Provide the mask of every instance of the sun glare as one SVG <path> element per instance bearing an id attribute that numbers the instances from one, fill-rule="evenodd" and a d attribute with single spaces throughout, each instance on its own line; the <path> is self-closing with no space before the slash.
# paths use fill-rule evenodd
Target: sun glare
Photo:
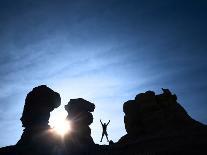
<path id="1" fill-rule="evenodd" d="M 57 112 L 53 113 L 51 119 L 50 117 L 50 121 L 49 125 L 51 126 L 53 132 L 61 136 L 63 136 L 71 131 L 71 126 L 69 121 L 65 119 L 67 114 L 66 114 L 64 110 L 62 111 L 55 111 Z"/>
<path id="2" fill-rule="evenodd" d="M 60 121 L 55 122 L 54 128 L 53 126 L 54 132 L 55 132 L 60 135 L 63 136 L 68 133 L 69 133 L 71 129 L 70 126 L 70 122 L 65 120 L 61 121 L 63 120 L 58 120 Z"/>

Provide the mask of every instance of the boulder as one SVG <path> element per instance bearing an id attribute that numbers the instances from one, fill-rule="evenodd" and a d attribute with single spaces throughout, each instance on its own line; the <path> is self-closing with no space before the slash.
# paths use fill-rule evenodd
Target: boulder
<path id="1" fill-rule="evenodd" d="M 153 91 L 149 91 L 137 95 L 134 100 L 130 100 L 124 103 L 123 110 L 125 114 L 124 119 L 125 127 L 127 134 L 120 139 L 115 145 L 123 150 L 121 154 L 178 154 L 201 153 L 202 151 L 207 152 L 205 148 L 207 141 L 207 127 L 201 123 L 191 118 L 185 110 L 177 101 L 177 96 L 173 94 L 167 89 L 162 89 L 164 93 L 156 95 Z"/>
<path id="2" fill-rule="evenodd" d="M 70 121 L 72 128 L 70 133 L 66 135 L 64 140 L 67 147 L 67 153 L 73 153 L 77 154 L 81 152 L 90 147 L 94 147 L 92 146 L 95 145 L 93 140 L 91 136 L 91 130 L 89 126 L 93 121 L 93 116 L 91 112 L 93 112 L 95 108 L 95 105 L 92 103 L 86 100 L 81 98 L 76 98 L 78 99 L 71 99 L 65 107 L 65 108 L 68 113 L 67 120 Z"/>
<path id="3" fill-rule="evenodd" d="M 50 131 L 50 128 L 48 124 L 51 110 L 52 111 L 60 105 L 61 99 L 59 94 L 51 89 L 45 85 L 40 85 L 42 86 L 34 87 L 32 91 L 28 93 L 26 98 L 24 108 L 21 119 L 20 119 L 22 122 L 22 126 L 25 128 L 22 135 L 20 140 L 17 143 L 15 147 L 18 154 L 29 154 L 33 155 L 54 153 L 53 151 L 57 144 L 57 140 Z"/>

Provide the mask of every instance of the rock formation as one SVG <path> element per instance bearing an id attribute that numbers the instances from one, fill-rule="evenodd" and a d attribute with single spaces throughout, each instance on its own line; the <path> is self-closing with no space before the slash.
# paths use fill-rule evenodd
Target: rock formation
<path id="1" fill-rule="evenodd" d="M 20 140 L 17 142 L 16 146 L 9 149 L 5 150 L 9 154 L 28 155 L 26 154 L 35 155 L 51 154 L 58 140 L 54 138 L 50 132 L 50 128 L 48 124 L 51 110 L 52 111 L 60 105 L 61 99 L 59 94 L 46 86 L 47 85 L 40 85 L 42 86 L 35 87 L 32 91 L 28 93 L 26 98 L 24 108 L 21 119 L 20 119 L 22 122 L 22 126 L 25 128 L 22 135 Z"/>
<path id="2" fill-rule="evenodd" d="M 45 85 L 41 85 L 41 86 L 36 87 L 30 92 L 28 94 L 25 100 L 25 103 L 23 112 L 22 116 L 20 120 L 22 121 L 22 126 L 25 128 L 20 140 L 18 142 L 16 146 L 17 146 L 19 151 L 24 153 L 24 154 L 28 152 L 32 153 L 37 154 L 43 153 L 43 149 L 45 152 L 45 154 L 49 153 L 54 147 L 55 142 L 56 143 L 57 139 L 54 139 L 54 138 L 50 132 L 50 126 L 48 125 L 49 121 L 50 113 L 52 111 L 60 105 L 61 101 L 60 95 L 56 92 L 49 88 Z"/>
<path id="3" fill-rule="evenodd" d="M 207 143 L 206 139 L 207 137 L 207 130 L 206 126 L 194 120 L 189 116 L 185 110 L 177 101 L 177 97 L 171 93 L 168 89 L 163 89 L 163 93 L 159 95 L 155 95 L 155 92 L 149 91 L 137 95 L 134 100 L 130 100 L 124 103 L 123 110 L 125 114 L 124 118 L 125 128 L 128 134 L 121 138 L 117 144 L 122 145 L 136 146 L 136 149 L 132 147 L 127 154 L 131 152 L 134 149 L 134 153 L 142 152 L 149 153 L 156 153 L 160 154 L 169 153 L 179 153 L 198 152 L 204 149 L 203 145 Z M 193 149 L 188 147 L 193 146 Z"/>
<path id="4" fill-rule="evenodd" d="M 93 121 L 93 115 L 90 113 L 94 111 L 95 107 L 96 106 L 92 103 L 88 101 L 81 98 L 76 98 L 78 99 L 71 99 L 69 102 L 65 107 L 65 108 L 68 113 L 68 114 L 67 118 L 71 124 L 72 128 L 71 132 L 65 137 L 65 143 L 68 148 L 70 148 L 70 153 L 72 148 L 75 152 L 77 147 L 79 152 L 81 149 L 81 148 L 85 148 L 94 144 L 93 140 L 91 136 L 91 130 L 89 126 Z"/>
<path id="5" fill-rule="evenodd" d="M 40 86 L 33 89 L 26 97 L 24 109 L 21 120 L 23 125 L 25 128 L 21 138 L 15 146 L 9 146 L 0 149 L 0 155 L 67 155 L 71 154 L 80 155 L 123 155 L 134 154 L 138 155 L 149 154 L 174 154 L 207 154 L 207 127 L 191 118 L 184 109 L 177 101 L 177 96 L 173 94 L 167 89 L 163 89 L 163 94 L 156 95 L 153 91 L 149 91 L 139 94 L 132 100 L 125 102 L 123 106 L 123 110 L 125 114 L 124 118 L 125 128 L 127 132 L 117 143 L 110 142 L 110 145 L 102 145 L 94 144 L 91 134 L 91 130 L 89 126 L 93 121 L 93 116 L 91 113 L 95 108 L 94 104 L 81 98 L 71 100 L 65 107 L 68 114 L 67 118 L 71 125 L 72 130 L 62 139 L 55 137 L 50 131 L 48 124 L 49 117 L 52 110 L 60 105 L 60 95 L 46 86 Z"/>

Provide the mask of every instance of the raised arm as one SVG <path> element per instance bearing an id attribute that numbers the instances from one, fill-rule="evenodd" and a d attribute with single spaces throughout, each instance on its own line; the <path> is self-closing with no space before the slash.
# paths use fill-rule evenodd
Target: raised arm
<path id="1" fill-rule="evenodd" d="M 103 126 L 102 120 L 101 122 L 101 118 L 100 120 L 100 121 Z"/>
<path id="2" fill-rule="evenodd" d="M 110 122 L 110 119 L 107 124 L 107 126 Z"/>

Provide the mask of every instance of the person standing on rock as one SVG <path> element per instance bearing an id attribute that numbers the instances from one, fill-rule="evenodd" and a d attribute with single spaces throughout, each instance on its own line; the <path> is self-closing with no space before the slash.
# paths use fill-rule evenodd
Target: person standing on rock
<path id="1" fill-rule="evenodd" d="M 105 135 L 107 139 L 107 140 L 109 143 L 107 131 L 107 127 L 110 122 L 110 119 L 106 125 L 106 123 L 102 123 L 102 121 L 100 120 L 102 127 L 103 130 L 101 140 L 100 142 L 102 142 L 102 140 L 104 136 Z"/>

